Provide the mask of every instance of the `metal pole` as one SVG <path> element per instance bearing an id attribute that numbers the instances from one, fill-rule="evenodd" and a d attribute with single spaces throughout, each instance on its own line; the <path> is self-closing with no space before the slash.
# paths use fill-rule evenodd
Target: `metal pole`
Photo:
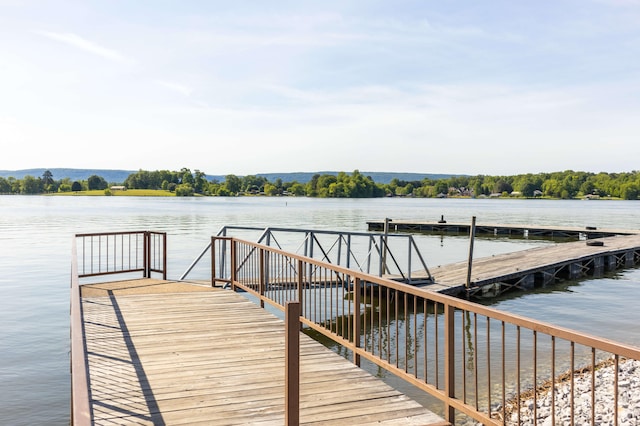
<path id="1" fill-rule="evenodd" d="M 471 277 L 473 257 L 473 253 L 475 234 L 476 221 L 476 217 L 473 215 L 470 231 L 470 238 L 469 255 L 468 260 L 467 277 L 465 285 L 466 289 L 469 290 L 471 282 Z"/>
<path id="2" fill-rule="evenodd" d="M 389 218 L 385 218 L 384 225 L 384 243 L 383 241 L 384 246 L 382 254 L 383 257 L 382 260 L 381 277 L 385 272 L 388 272 L 387 263 L 386 265 L 387 253 L 387 245 L 389 229 L 389 222 L 393 220 Z"/>
<path id="3" fill-rule="evenodd" d="M 361 323 L 360 313 L 361 311 L 361 300 L 362 282 L 360 278 L 356 277 L 354 284 L 354 304 L 353 327 L 353 343 L 356 349 L 361 347 L 360 336 L 362 324 Z M 361 365 L 359 352 L 358 354 L 356 350 L 354 350 L 354 364 L 359 367 Z"/>
<path id="4" fill-rule="evenodd" d="M 455 410 L 451 403 L 452 400 L 455 400 L 455 308 L 447 303 L 444 304 L 444 317 L 445 323 L 444 325 L 445 365 L 444 369 L 445 373 L 445 393 L 446 395 L 444 417 L 447 422 L 455 423 Z"/>

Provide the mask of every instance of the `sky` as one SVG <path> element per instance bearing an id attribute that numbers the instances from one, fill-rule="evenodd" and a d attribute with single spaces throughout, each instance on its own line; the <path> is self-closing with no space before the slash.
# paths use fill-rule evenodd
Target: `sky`
<path id="1" fill-rule="evenodd" d="M 104 0 L 66 1 L 0 0 L 0 169 L 63 168 L 146 170 L 198 170 L 208 174 L 253 174 L 274 172 L 359 171 L 505 175 L 571 170 L 610 173 L 640 170 L 640 0 L 466 1 L 448 0 L 286 1 Z"/>

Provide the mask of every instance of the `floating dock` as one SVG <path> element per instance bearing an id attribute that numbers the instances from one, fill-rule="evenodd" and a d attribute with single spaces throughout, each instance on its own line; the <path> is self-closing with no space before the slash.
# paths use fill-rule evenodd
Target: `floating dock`
<path id="1" fill-rule="evenodd" d="M 467 261 L 429 268 L 435 283 L 419 286 L 425 289 L 452 295 L 460 295 L 464 294 L 494 296 L 510 289 L 530 290 L 536 286 L 550 284 L 562 279 L 578 279 L 591 276 L 595 277 L 602 276 L 605 272 L 634 267 L 640 263 L 640 233 L 631 235 L 607 237 L 597 240 L 598 244 L 594 244 L 595 240 L 566 242 L 488 257 L 473 259 L 469 284 L 467 288 L 468 265 Z M 412 276 L 419 277 L 420 272 L 414 272 Z"/>
<path id="2" fill-rule="evenodd" d="M 92 424 L 147 424 L 151 425 L 198 424 L 244 425 L 249 424 L 284 424 L 285 372 L 285 329 L 283 321 L 237 293 L 198 285 L 145 278 L 137 280 L 83 285 L 81 300 Z M 444 425 L 448 423 L 416 402 L 301 332 L 300 337 L 300 424 L 348 425 Z"/>
<path id="3" fill-rule="evenodd" d="M 538 237 L 545 238 L 580 239 L 592 239 L 609 237 L 619 235 L 629 235 L 636 234 L 640 231 L 628 230 L 599 229 L 589 226 L 581 227 L 563 227 L 532 225 L 501 224 L 475 224 L 475 236 L 508 236 L 528 238 Z M 432 233 L 458 235 L 462 234 L 469 235 L 471 230 L 471 223 L 426 222 L 398 220 L 388 221 L 388 232 L 395 232 Z M 385 231 L 385 221 L 368 221 L 368 231 L 381 232 Z"/>

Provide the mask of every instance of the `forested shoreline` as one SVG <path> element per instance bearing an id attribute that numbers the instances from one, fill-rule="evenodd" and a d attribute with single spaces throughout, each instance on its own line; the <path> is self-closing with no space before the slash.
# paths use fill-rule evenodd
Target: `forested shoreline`
<path id="1" fill-rule="evenodd" d="M 446 197 L 505 197 L 570 199 L 581 198 L 612 198 L 630 200 L 637 200 L 640 194 L 640 171 L 610 173 L 604 172 L 596 173 L 567 170 L 560 172 L 498 176 L 481 175 L 473 176 L 457 176 L 441 179 L 424 179 L 417 181 L 394 179 L 387 183 L 378 183 L 356 170 L 351 173 L 341 172 L 334 174 L 315 174 L 308 182 L 286 181 L 279 179 L 271 181 L 264 177 L 254 175 L 240 176 L 229 174 L 222 180 L 207 180 L 205 173 L 183 168 L 179 171 L 139 171 L 131 174 L 122 182 L 108 182 L 100 176 L 94 174 L 85 180 L 73 181 L 69 178 L 56 179 L 48 169 L 39 177 L 28 175 L 21 179 L 0 177 L 0 194 L 49 194 L 94 191 L 103 191 L 104 195 L 113 195 L 115 191 L 138 190 L 165 191 L 177 196 L 229 196 L 252 195 L 275 196 L 301 196 L 325 198 L 421 197 L 425 198 Z"/>

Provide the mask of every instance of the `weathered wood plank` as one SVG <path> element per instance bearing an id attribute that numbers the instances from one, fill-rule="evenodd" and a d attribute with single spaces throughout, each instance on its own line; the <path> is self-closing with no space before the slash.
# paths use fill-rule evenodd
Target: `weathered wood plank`
<path id="1" fill-rule="evenodd" d="M 281 320 L 236 293 L 221 290 L 192 293 L 170 293 L 155 280 L 149 289 L 162 288 L 161 294 L 145 294 L 143 282 L 129 287 L 125 282 L 113 287 L 102 285 L 96 290 L 87 290 L 83 305 L 94 424 L 284 424 L 284 326 Z M 402 394 L 301 333 L 301 352 L 300 415 L 302 424 L 439 424 L 442 419 Z"/>

